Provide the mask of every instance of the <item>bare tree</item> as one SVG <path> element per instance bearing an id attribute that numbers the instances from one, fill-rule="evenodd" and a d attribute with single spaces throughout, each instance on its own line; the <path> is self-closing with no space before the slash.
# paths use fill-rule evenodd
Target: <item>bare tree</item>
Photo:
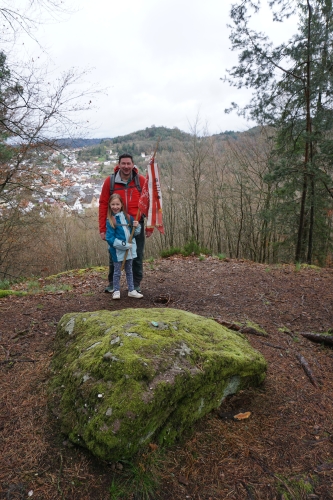
<path id="1" fill-rule="evenodd" d="M 194 122 L 191 126 L 191 138 L 188 142 L 184 142 L 183 148 L 182 169 L 181 173 L 183 180 L 183 184 L 187 191 L 186 201 L 188 208 L 190 238 L 197 243 L 200 243 L 200 229 L 202 222 L 200 215 L 200 195 L 202 191 L 205 171 L 209 157 L 211 145 L 206 128 L 201 129 L 199 116 L 197 116 Z"/>
<path id="2" fill-rule="evenodd" d="M 29 207 L 31 195 L 37 192 L 48 180 L 43 164 L 47 161 L 53 149 L 58 147 L 57 138 L 76 136 L 84 130 L 80 114 L 91 107 L 92 100 L 98 91 L 91 86 L 86 86 L 83 91 L 80 86 L 87 72 L 71 69 L 54 79 L 46 67 L 38 67 L 32 59 L 29 63 L 10 65 L 6 53 L 2 50 L 0 54 L 0 233 L 2 237 L 0 248 L 0 271 L 6 273 L 8 256 L 19 250 L 18 243 L 23 236 L 26 227 L 33 222 L 37 224 L 38 212 Z M 0 7 L 0 16 L 3 20 L 4 28 L 0 43 L 10 40 L 14 43 L 17 35 L 23 31 L 32 37 L 40 18 L 33 17 L 37 11 L 46 11 L 48 16 L 62 12 L 62 2 L 57 0 L 30 0 L 25 3 L 2 0 Z M 38 223 L 42 223 L 43 219 L 39 217 Z"/>

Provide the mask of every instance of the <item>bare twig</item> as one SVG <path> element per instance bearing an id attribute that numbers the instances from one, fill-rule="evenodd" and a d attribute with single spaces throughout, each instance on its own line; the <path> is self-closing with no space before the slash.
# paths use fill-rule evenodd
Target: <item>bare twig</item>
<path id="1" fill-rule="evenodd" d="M 13 363 L 24 362 L 30 362 L 34 363 L 38 361 L 39 360 L 22 359 L 9 359 L 7 360 L 1 361 L 0 364 L 1 365 Z"/>
<path id="2" fill-rule="evenodd" d="M 296 356 L 300 363 L 305 373 L 308 377 L 313 385 L 317 388 L 318 388 L 318 384 L 316 379 L 311 370 L 306 360 L 301 354 L 297 353 L 296 352 Z"/>
<path id="3" fill-rule="evenodd" d="M 272 343 L 260 341 L 262 343 L 260 344 L 266 345 L 273 348 L 278 349 L 285 350 L 285 348 L 281 346 L 272 344 Z"/>

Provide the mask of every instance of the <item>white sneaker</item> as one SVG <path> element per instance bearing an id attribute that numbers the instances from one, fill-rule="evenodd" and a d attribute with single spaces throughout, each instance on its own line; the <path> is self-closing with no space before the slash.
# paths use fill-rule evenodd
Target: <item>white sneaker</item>
<path id="1" fill-rule="evenodd" d="M 120 299 L 120 291 L 114 291 L 112 297 L 112 299 Z"/>
<path id="2" fill-rule="evenodd" d="M 133 290 L 133 291 L 128 292 L 128 297 L 136 298 L 139 299 L 143 297 L 143 294 L 139 293 L 137 290 Z"/>

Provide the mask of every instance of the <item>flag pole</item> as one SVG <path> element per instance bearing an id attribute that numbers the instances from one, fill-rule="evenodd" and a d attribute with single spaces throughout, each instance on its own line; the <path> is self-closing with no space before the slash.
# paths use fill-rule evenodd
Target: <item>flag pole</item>
<path id="1" fill-rule="evenodd" d="M 127 249 L 125 253 L 124 259 L 122 263 L 121 271 L 125 270 L 124 269 L 126 260 L 128 255 L 129 249 Z M 157 152 L 160 140 L 160 135 L 157 140 L 157 141 L 154 152 L 152 158 L 155 158 L 155 156 Z M 133 225 L 132 230 L 129 239 L 129 243 L 131 243 L 132 242 L 135 230 L 135 228 Z M 139 208 L 136 215 L 135 221 L 137 221 L 139 220 L 140 210 Z"/>
<path id="2" fill-rule="evenodd" d="M 156 146 L 153 154 L 153 158 L 155 158 L 155 154 L 156 155 L 160 140 L 160 135 L 157 140 Z"/>

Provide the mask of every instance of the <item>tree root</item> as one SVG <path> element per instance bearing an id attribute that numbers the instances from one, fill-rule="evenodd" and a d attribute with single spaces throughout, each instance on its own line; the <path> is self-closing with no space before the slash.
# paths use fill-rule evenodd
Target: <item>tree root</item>
<path id="1" fill-rule="evenodd" d="M 305 333 L 301 333 L 302 336 L 314 342 L 319 343 L 323 343 L 328 345 L 333 346 L 333 335 L 326 335 L 311 333 L 303 332 Z"/>
<path id="2" fill-rule="evenodd" d="M 238 331 L 241 333 L 251 334 L 264 337 L 268 337 L 266 336 L 268 335 L 252 327 L 244 326 L 240 325 L 230 322 L 224 320 L 220 318 L 213 318 L 215 321 L 231 330 Z"/>

